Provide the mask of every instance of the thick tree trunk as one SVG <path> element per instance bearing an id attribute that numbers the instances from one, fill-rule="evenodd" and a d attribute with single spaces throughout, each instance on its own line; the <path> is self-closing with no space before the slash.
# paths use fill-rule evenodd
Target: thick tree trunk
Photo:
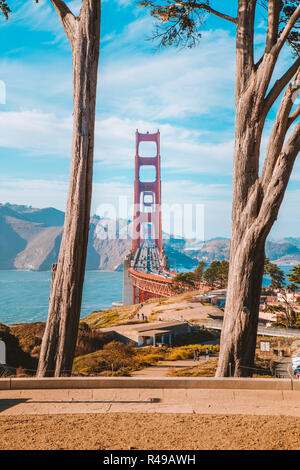
<path id="1" fill-rule="evenodd" d="M 258 213 L 261 197 L 260 187 L 256 183 L 258 170 L 259 144 L 261 137 L 262 127 L 258 124 L 250 126 L 248 120 L 252 119 L 249 103 L 255 101 L 253 97 L 245 103 L 239 103 L 236 130 L 235 160 L 233 186 L 234 190 L 232 216 L 232 228 L 230 254 L 230 263 L 226 303 L 221 341 L 221 349 L 216 376 L 244 376 L 251 375 L 253 368 L 261 287 L 264 267 L 266 231 L 260 226 L 253 230 L 253 225 Z M 248 190 L 249 186 L 255 188 L 251 197 Z M 250 160 L 247 155 L 253 156 Z"/>
<path id="2" fill-rule="evenodd" d="M 293 105 L 291 85 L 286 90 L 277 114 L 271 135 L 263 169 L 259 176 L 259 164 L 262 133 L 267 115 L 275 95 L 279 95 L 287 81 L 296 74 L 296 80 L 299 75 L 297 61 L 274 87 L 266 98 L 266 95 L 280 48 L 280 40 L 276 44 L 278 25 L 278 0 L 270 0 L 269 5 L 269 17 L 268 34 L 265 53 L 259 67 L 253 63 L 253 29 L 256 0 L 239 0 L 239 9 L 237 27 L 236 111 L 236 127 L 234 161 L 231 245 L 230 263 L 226 305 L 224 315 L 219 361 L 216 376 L 251 376 L 253 371 L 261 289 L 265 255 L 265 241 L 277 216 L 289 179 L 295 159 L 299 151 L 300 139 L 299 124 L 289 141 L 283 145 L 289 125 L 289 114 Z"/>
<path id="3" fill-rule="evenodd" d="M 290 96 L 292 92 L 289 88 L 282 101 L 274 126 L 274 131 L 271 135 L 264 168 L 260 178 L 255 175 L 255 152 L 248 153 L 253 145 L 253 132 L 249 131 L 248 136 L 244 135 L 237 139 L 235 158 L 231 245 L 230 265 L 227 295 L 221 339 L 221 346 L 218 366 L 216 376 L 243 376 L 252 375 L 254 362 L 261 287 L 263 274 L 265 254 L 265 241 L 277 217 L 300 145 L 300 123 L 295 129 L 292 135 L 281 151 L 278 151 L 278 141 L 283 131 L 287 126 L 287 119 L 290 109 Z M 237 129 L 240 123 L 245 123 L 245 116 L 238 115 Z M 242 165 L 241 158 L 247 158 L 248 166 Z M 251 109 L 249 105 L 248 114 L 251 119 Z M 256 143 L 260 134 L 255 135 Z"/>
<path id="4" fill-rule="evenodd" d="M 258 320 L 259 304 L 264 265 L 264 248 L 265 240 L 261 238 L 257 240 L 249 239 L 244 238 L 240 246 L 232 245 L 230 263 L 230 270 L 225 312 L 221 340 L 222 346 L 218 365 L 217 376 L 245 376 L 252 375 L 256 343 L 256 335 Z"/>
<path id="5" fill-rule="evenodd" d="M 100 33 L 100 0 L 83 0 L 80 15 L 69 23 L 63 23 L 71 16 L 63 11 L 61 19 L 70 40 L 72 48 L 74 95 L 74 104 L 73 137 L 70 178 L 63 235 L 60 250 L 56 271 L 52 287 L 46 328 L 42 343 L 37 376 L 53 376 L 69 375 L 71 372 L 77 337 L 81 306 L 89 229 L 92 188 L 95 112 Z M 55 7 L 60 8 L 62 3 L 55 2 Z"/>

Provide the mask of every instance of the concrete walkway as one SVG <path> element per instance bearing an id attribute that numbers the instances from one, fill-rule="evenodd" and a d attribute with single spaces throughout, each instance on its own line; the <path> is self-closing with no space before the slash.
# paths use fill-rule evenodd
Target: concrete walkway
<path id="1" fill-rule="evenodd" d="M 228 388 L 224 386 L 220 388 L 162 388 L 130 388 L 64 389 L 44 389 L 0 390 L 0 416 L 21 415 L 44 415 L 118 413 L 186 413 L 226 415 L 235 414 L 262 415 L 282 415 L 300 417 L 300 390 L 289 388 L 291 381 L 283 379 L 279 380 L 271 379 L 267 382 L 269 388 L 259 386 L 264 379 L 257 379 L 258 388 Z M 179 386 L 183 382 L 178 382 Z"/>
<path id="2" fill-rule="evenodd" d="M 195 366 L 200 362 L 204 362 L 203 361 L 202 357 L 198 363 L 192 360 L 165 361 L 158 362 L 156 365 L 145 368 L 131 373 L 131 376 L 136 377 L 163 377 L 168 376 L 169 372 Z"/>

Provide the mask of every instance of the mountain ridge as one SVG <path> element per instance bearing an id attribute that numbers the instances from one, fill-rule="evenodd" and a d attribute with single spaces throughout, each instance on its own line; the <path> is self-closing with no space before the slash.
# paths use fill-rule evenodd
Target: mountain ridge
<path id="1" fill-rule="evenodd" d="M 52 207 L 40 209 L 28 206 L 5 203 L 0 205 L 0 269 L 38 270 L 36 271 L 48 270 L 57 259 L 63 230 L 64 212 Z M 86 267 L 87 271 L 96 269 L 110 271 L 120 271 L 123 267 L 123 261 L 131 246 L 130 234 L 132 230 L 132 221 L 120 219 L 116 221 L 95 215 L 91 217 Z M 216 237 L 202 242 L 198 240 L 187 240 L 182 237 L 170 236 L 164 233 L 164 247 L 170 261 L 171 268 L 190 270 L 195 268 L 199 261 L 204 261 L 208 264 L 215 260 L 228 260 L 230 255 L 230 239 L 223 237 Z M 287 265 L 300 264 L 300 237 L 288 237 L 278 240 L 269 239 L 266 244 L 266 255 L 273 263 Z M 109 239 L 110 234 L 117 235 Z"/>

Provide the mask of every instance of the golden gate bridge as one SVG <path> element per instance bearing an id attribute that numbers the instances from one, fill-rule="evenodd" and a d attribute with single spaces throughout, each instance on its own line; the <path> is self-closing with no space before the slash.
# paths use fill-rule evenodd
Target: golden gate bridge
<path id="1" fill-rule="evenodd" d="M 136 130 L 136 139 L 134 194 L 134 210 L 132 240 L 132 248 L 124 262 L 123 305 L 129 305 L 143 302 L 151 298 L 167 297 L 172 295 L 171 283 L 176 274 L 169 271 L 169 262 L 163 246 L 162 235 L 161 202 L 160 152 L 160 134 L 159 130 L 155 133 L 140 133 Z M 151 156 L 140 156 L 140 142 L 155 142 L 156 154 Z M 142 166 L 152 166 L 155 170 L 155 177 L 153 181 L 141 181 L 141 170 Z"/>

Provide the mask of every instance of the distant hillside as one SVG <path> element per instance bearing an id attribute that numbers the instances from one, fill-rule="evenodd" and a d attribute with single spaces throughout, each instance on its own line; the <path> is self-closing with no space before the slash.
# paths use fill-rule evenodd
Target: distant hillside
<path id="1" fill-rule="evenodd" d="M 24 206 L 8 204 L 0 205 L 0 269 L 10 269 L 49 270 L 52 263 L 57 261 L 63 229 L 64 213 L 54 208 L 48 208 L 40 209 Z M 114 271 L 115 270 L 122 270 L 124 258 L 131 246 L 132 223 L 128 220 L 114 220 L 92 216 L 90 225 L 89 240 L 86 266 L 88 270 L 95 269 Z M 230 240 L 225 238 L 217 238 L 201 242 L 197 240 L 187 240 L 181 237 L 169 237 L 164 233 L 164 245 L 170 261 L 171 268 L 179 270 L 191 270 L 195 268 L 200 260 L 210 263 L 215 260 L 228 260 L 230 255 Z M 300 238 L 287 238 L 280 240 L 271 240 L 266 243 L 266 255 L 272 261 L 280 265 L 292 265 L 300 263 Z"/>
<path id="2" fill-rule="evenodd" d="M 52 263 L 57 261 L 63 231 L 64 213 L 54 208 L 37 209 L 31 207 L 8 204 L 0 205 L 0 269 L 41 270 L 49 270 Z M 126 220 L 115 221 L 108 219 L 92 216 L 90 226 L 86 268 L 90 270 L 98 269 L 111 271 L 123 269 L 123 263 L 125 256 L 131 248 L 131 222 Z M 185 241 L 181 241 L 177 247 L 177 239 L 172 239 L 174 243 L 166 244 L 166 248 L 170 257 L 171 265 L 180 269 L 184 268 L 191 269 L 197 266 L 197 260 L 180 251 L 184 247 Z M 112 233 L 116 237 L 111 237 Z"/>
<path id="3" fill-rule="evenodd" d="M 64 219 L 64 213 L 54 208 L 44 209 L 35 209 L 30 207 L 5 204 L 7 205 L 0 205 L 0 269 L 26 269 L 39 270 L 48 269 L 57 258 L 62 232 L 62 227 Z"/>
<path id="4" fill-rule="evenodd" d="M 266 242 L 266 256 L 273 262 L 279 265 L 286 266 L 295 265 L 300 263 L 300 238 L 288 238 L 280 240 L 271 240 Z M 210 263 L 215 260 L 229 260 L 230 256 L 230 240 L 223 238 L 217 238 L 201 243 L 198 242 L 197 245 L 190 243 L 186 243 L 184 250 L 187 255 L 195 257 L 198 260 L 204 261 Z"/>
<path id="5" fill-rule="evenodd" d="M 195 245 L 194 243 L 187 243 L 185 248 L 185 252 L 188 256 L 192 256 L 200 260 L 205 262 L 210 263 L 215 260 L 229 260 L 230 254 L 230 240 L 228 239 L 217 238 L 212 240 L 206 241 L 200 244 Z"/>

